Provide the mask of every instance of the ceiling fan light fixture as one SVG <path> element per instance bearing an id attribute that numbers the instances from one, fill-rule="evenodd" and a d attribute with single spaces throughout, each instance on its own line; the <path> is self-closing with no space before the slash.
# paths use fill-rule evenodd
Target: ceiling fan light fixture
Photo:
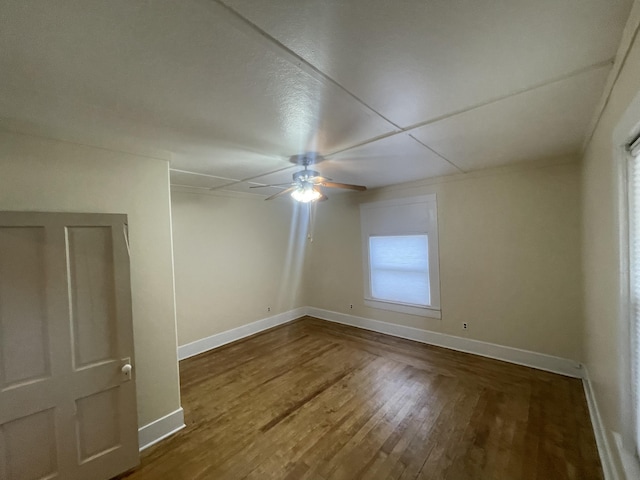
<path id="1" fill-rule="evenodd" d="M 320 191 L 314 189 L 312 184 L 305 184 L 304 186 L 300 186 L 291 192 L 291 196 L 297 201 L 303 203 L 307 203 L 315 201 L 321 198 L 322 195 Z"/>
<path id="2" fill-rule="evenodd" d="M 328 199 L 327 195 L 323 192 L 325 188 L 330 189 L 334 188 L 361 191 L 367 190 L 366 186 L 334 182 L 332 179 L 321 176 L 319 172 L 308 168 L 309 165 L 324 160 L 321 156 L 311 153 L 291 157 L 290 161 L 304 167 L 302 170 L 296 172 L 292 174 L 293 182 L 286 184 L 262 185 L 252 186 L 249 188 L 278 187 L 289 186 L 266 198 L 265 200 L 270 200 L 290 194 L 293 199 L 301 203 L 308 203 L 318 201 L 324 201 Z"/>

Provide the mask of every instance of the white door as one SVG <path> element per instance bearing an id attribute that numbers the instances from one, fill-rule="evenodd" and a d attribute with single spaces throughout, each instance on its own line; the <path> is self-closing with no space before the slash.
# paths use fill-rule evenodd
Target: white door
<path id="1" fill-rule="evenodd" d="M 126 215 L 0 212 L 0 478 L 10 480 L 61 479 L 105 480 L 138 464 L 137 424 L 133 362 L 133 343 Z"/>

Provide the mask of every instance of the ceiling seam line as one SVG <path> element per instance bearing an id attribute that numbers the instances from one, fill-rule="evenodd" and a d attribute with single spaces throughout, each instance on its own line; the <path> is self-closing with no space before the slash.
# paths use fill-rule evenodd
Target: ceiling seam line
<path id="1" fill-rule="evenodd" d="M 525 93 L 528 93 L 541 88 L 570 79 L 573 77 L 599 69 L 614 63 L 614 58 L 611 58 L 573 71 L 566 74 L 511 93 L 503 96 L 493 98 L 481 103 L 437 117 L 402 128 L 402 132 L 408 132 L 446 119 L 472 111 Z"/>
<path id="2" fill-rule="evenodd" d="M 344 152 L 381 140 L 405 133 L 402 129 L 399 131 L 392 131 L 385 134 L 379 135 L 366 140 L 344 148 L 333 151 L 323 156 L 326 158 L 337 155 Z"/>
<path id="3" fill-rule="evenodd" d="M 227 188 L 231 186 L 237 185 L 245 182 L 242 180 L 238 180 L 240 181 L 235 181 L 228 184 L 217 186 L 212 187 L 208 187 L 208 190 L 211 191 Z"/>
<path id="4" fill-rule="evenodd" d="M 236 181 L 238 180 L 236 179 L 225 177 L 218 176 L 205 173 L 196 172 L 188 170 L 170 168 L 170 171 L 181 173 L 184 173 L 193 175 L 204 176 L 223 180 Z"/>
<path id="5" fill-rule="evenodd" d="M 170 183 L 170 186 L 186 188 L 198 189 L 205 190 L 211 190 L 211 187 L 206 187 L 190 185 L 182 184 L 178 184 Z"/>
<path id="6" fill-rule="evenodd" d="M 453 162 L 425 143 L 421 141 L 415 137 L 411 134 L 407 135 L 418 143 L 426 148 L 442 159 L 444 160 L 462 173 L 468 173 Z"/>
<path id="7" fill-rule="evenodd" d="M 466 171 L 459 167 L 453 162 L 440 153 L 438 152 L 428 145 L 419 140 L 414 136 L 407 132 L 402 131 L 400 132 L 392 132 L 388 134 L 382 135 L 353 146 L 327 154 L 324 158 L 330 159 L 331 156 L 337 155 L 346 151 L 375 142 L 381 140 L 405 133 L 411 138 L 418 143 L 423 146 L 448 163 L 461 172 L 466 174 Z"/>
<path id="8" fill-rule="evenodd" d="M 534 90 L 566 80 L 578 75 L 602 68 L 613 63 L 614 59 L 612 58 L 569 73 L 565 75 L 512 93 L 504 96 L 495 98 L 479 104 L 447 114 L 422 122 L 417 123 L 403 128 L 401 126 L 399 131 L 395 131 L 375 137 L 348 147 L 337 150 L 326 155 L 327 157 L 343 153 L 350 150 L 387 138 L 405 133 L 407 133 L 414 138 L 410 133 L 414 130 L 429 125 L 481 108 L 510 98 L 518 95 L 530 92 Z"/>
<path id="9" fill-rule="evenodd" d="M 172 171 L 202 176 L 224 180 L 229 180 L 229 183 L 213 187 L 193 187 L 196 188 L 204 188 L 209 190 L 213 190 L 220 189 L 241 183 L 250 181 L 264 176 L 294 168 L 296 166 L 289 166 L 279 169 L 275 170 L 265 173 L 241 179 L 234 179 L 223 177 L 202 173 L 179 169 L 169 169 Z M 258 184 L 267 185 L 260 182 L 252 182 Z"/>
<path id="10" fill-rule="evenodd" d="M 272 36 L 221 0 L 211 0 L 215 3 L 222 7 L 252 30 L 270 42 L 282 52 L 286 53 L 286 59 L 295 66 L 317 78 L 319 76 L 321 80 L 328 82 L 337 87 L 356 101 L 367 110 L 374 114 L 398 130 L 402 130 L 402 127 L 388 118 L 384 115 L 376 110 L 367 103 L 331 77 L 323 72 L 319 69 Z M 302 69 L 302 64 L 306 67 Z"/>
<path id="11" fill-rule="evenodd" d="M 290 169 L 294 168 L 298 165 L 290 165 L 292 166 L 288 166 L 274 170 L 264 174 L 256 175 L 242 179 L 241 182 L 250 181 L 257 178 L 275 173 L 281 172 Z"/>

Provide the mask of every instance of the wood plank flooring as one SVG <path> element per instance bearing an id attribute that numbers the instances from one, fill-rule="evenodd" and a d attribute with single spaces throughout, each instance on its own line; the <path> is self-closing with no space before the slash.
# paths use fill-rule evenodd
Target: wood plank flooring
<path id="1" fill-rule="evenodd" d="M 130 480 L 155 479 L 280 479 L 291 480 L 314 479 L 599 479 L 603 477 L 582 386 L 579 380 L 306 317 L 301 320 L 180 362 L 182 401 L 188 426 L 177 434 L 143 452 L 140 468 L 121 477 Z"/>

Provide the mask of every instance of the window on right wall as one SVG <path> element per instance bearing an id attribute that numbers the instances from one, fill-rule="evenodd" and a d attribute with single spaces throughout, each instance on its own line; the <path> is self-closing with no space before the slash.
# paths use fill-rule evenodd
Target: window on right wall
<path id="1" fill-rule="evenodd" d="M 437 215 L 437 206 L 435 194 L 367 203 L 360 205 L 363 250 L 365 305 L 376 308 L 410 314 L 437 318 L 441 317 L 440 302 Z"/>
<path id="2" fill-rule="evenodd" d="M 629 221 L 629 309 L 630 326 L 629 331 L 631 339 L 631 385 L 634 435 L 637 455 L 640 456 L 640 135 L 628 147 L 628 191 L 629 199 L 628 203 Z"/>

